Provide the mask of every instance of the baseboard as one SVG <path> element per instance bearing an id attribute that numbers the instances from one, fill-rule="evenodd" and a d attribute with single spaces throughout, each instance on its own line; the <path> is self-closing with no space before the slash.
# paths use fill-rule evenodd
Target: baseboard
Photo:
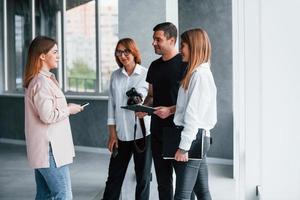
<path id="1" fill-rule="evenodd" d="M 231 159 L 216 158 L 214 157 L 207 157 L 207 163 L 210 164 L 216 164 L 229 165 L 233 165 L 233 160 Z"/>
<path id="2" fill-rule="evenodd" d="M 95 153 L 106 154 L 110 154 L 109 150 L 106 148 L 89 147 L 85 146 L 75 146 L 75 150 L 80 152 Z"/>
<path id="3" fill-rule="evenodd" d="M 108 149 L 104 148 L 89 147 L 85 146 L 75 146 L 75 151 L 91 153 L 92 153 L 109 154 L 110 153 Z M 11 139 L 4 138 L 0 138 L 0 143 L 7 144 L 22 145 L 26 145 L 26 144 L 25 140 Z"/>
<path id="4" fill-rule="evenodd" d="M 25 141 L 24 140 L 10 139 L 4 138 L 0 138 L 0 143 L 9 144 L 22 145 L 26 145 Z"/>
<path id="5" fill-rule="evenodd" d="M 110 154 L 110 153 L 107 148 L 88 147 L 86 146 L 75 146 L 75 150 L 81 152 L 93 153 L 106 154 Z M 210 164 L 216 164 L 229 165 L 233 165 L 233 160 L 231 159 L 225 159 L 212 157 L 208 157 L 207 159 L 207 163 Z M 8 144 L 21 145 L 26 145 L 26 144 L 24 140 L 10 139 L 4 138 L 0 138 L 0 143 Z"/>

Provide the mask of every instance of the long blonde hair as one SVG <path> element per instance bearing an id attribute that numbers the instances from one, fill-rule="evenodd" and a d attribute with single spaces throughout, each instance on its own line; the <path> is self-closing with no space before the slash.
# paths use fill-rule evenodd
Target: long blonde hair
<path id="1" fill-rule="evenodd" d="M 44 53 L 45 54 L 47 54 L 57 42 L 53 39 L 45 36 L 37 36 L 31 43 L 28 52 L 26 67 L 25 66 L 24 83 L 22 87 L 27 88 L 30 82 L 39 72 L 42 66 L 41 60 L 40 59 L 40 55 Z"/>
<path id="2" fill-rule="evenodd" d="M 189 49 L 189 53 L 190 57 L 189 58 L 187 70 L 185 75 L 181 82 L 183 88 L 187 91 L 189 83 L 193 70 L 200 65 L 200 64 L 205 63 L 210 61 L 211 53 L 211 44 L 208 35 L 203 29 L 197 28 L 196 29 L 192 29 L 185 32 L 181 34 L 181 42 L 187 44 Z"/>

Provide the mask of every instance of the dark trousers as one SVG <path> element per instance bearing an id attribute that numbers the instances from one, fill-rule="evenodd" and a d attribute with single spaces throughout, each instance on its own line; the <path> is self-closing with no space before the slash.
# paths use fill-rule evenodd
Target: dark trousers
<path id="1" fill-rule="evenodd" d="M 136 183 L 135 200 L 148 200 L 150 191 L 151 167 L 152 162 L 151 155 L 151 147 L 150 143 L 151 139 L 150 135 L 146 137 L 146 150 L 142 153 L 138 153 L 135 148 L 133 141 L 118 141 L 118 153 L 116 157 L 111 156 L 110 161 L 107 182 L 106 180 L 106 185 L 103 197 L 103 200 L 119 200 L 120 195 L 122 186 L 128 165 L 132 155 L 133 154 L 136 179 L 137 185 Z M 140 139 L 136 141 L 138 143 L 143 139 Z"/>
<path id="2" fill-rule="evenodd" d="M 158 188 L 159 199 L 162 200 L 173 200 L 173 176 L 172 178 L 173 172 L 173 162 L 174 161 L 170 160 L 163 159 L 162 154 L 162 141 L 161 136 L 162 138 L 162 132 L 153 132 L 151 136 L 152 155 L 155 169 Z"/>
<path id="3" fill-rule="evenodd" d="M 206 160 L 206 154 L 209 149 L 210 145 L 210 138 L 205 136 L 204 145 L 204 149 L 205 157 L 201 160 L 190 160 L 187 162 L 180 162 L 174 161 L 174 167 L 176 175 L 176 186 L 174 200 L 190 200 L 193 190 L 196 195 L 198 200 L 211 200 L 211 197 L 209 189 L 208 180 L 208 170 Z"/>

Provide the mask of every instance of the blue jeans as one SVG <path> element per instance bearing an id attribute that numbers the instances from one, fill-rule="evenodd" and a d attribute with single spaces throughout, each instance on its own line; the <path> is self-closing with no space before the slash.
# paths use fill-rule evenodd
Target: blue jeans
<path id="1" fill-rule="evenodd" d="M 36 189 L 37 191 L 35 200 L 71 200 L 72 198 L 71 180 L 70 177 L 69 169 L 68 165 L 63 166 L 57 168 L 56 165 L 52 151 L 51 147 L 50 146 L 49 157 L 50 167 L 48 168 L 43 168 L 35 169 L 35 173 Z"/>
<path id="2" fill-rule="evenodd" d="M 201 160 L 190 160 L 187 162 L 180 162 L 174 161 L 174 167 L 176 175 L 176 186 L 174 200 L 190 200 L 192 192 L 194 192 L 199 200 L 211 200 L 211 197 L 209 189 L 208 180 L 208 170 L 206 160 L 206 154 L 210 147 L 210 137 L 204 137 L 204 158 Z"/>

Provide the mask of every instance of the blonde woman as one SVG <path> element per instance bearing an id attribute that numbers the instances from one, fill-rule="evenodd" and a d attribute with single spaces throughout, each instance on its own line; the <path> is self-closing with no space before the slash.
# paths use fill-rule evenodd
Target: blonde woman
<path id="1" fill-rule="evenodd" d="M 174 166 L 176 174 L 176 179 L 175 200 L 184 199 L 189 199 L 193 190 L 199 200 L 210 200 L 211 198 L 208 185 L 208 171 L 206 161 L 206 154 L 209 148 L 210 142 L 210 130 L 215 126 L 217 119 L 216 94 L 217 94 L 214 78 L 210 69 L 211 45 L 207 33 L 201 29 L 193 29 L 185 32 L 181 36 L 181 53 L 184 61 L 188 62 L 188 67 L 185 75 L 181 82 L 181 86 L 179 89 L 174 119 L 174 123 L 178 126 L 183 126 L 184 128 L 181 134 L 181 139 L 178 150 L 175 155 L 175 161 Z M 195 140 L 198 132 L 205 134 L 204 141 L 204 151 L 205 157 L 201 160 L 189 160 L 189 156 L 188 152 L 190 148 L 192 141 Z"/>

